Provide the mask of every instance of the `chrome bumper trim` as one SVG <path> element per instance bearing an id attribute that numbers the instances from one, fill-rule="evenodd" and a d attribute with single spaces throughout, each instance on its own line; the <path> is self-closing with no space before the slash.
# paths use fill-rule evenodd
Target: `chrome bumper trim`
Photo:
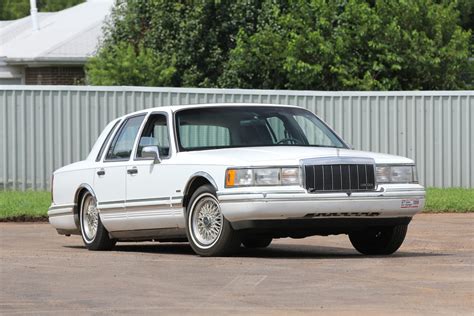
<path id="1" fill-rule="evenodd" d="M 248 220 L 261 220 L 303 218 L 310 215 L 317 218 L 325 217 L 325 214 L 335 214 L 339 217 L 358 217 L 365 212 L 385 218 L 396 217 L 411 217 L 423 209 L 425 201 L 425 190 L 418 189 L 410 191 L 386 191 L 360 192 L 349 195 L 344 193 L 321 194 L 299 193 L 236 192 L 236 194 L 218 194 L 218 198 L 221 204 L 221 208 L 224 215 L 230 222 Z"/>
<path id="2" fill-rule="evenodd" d="M 48 213 L 48 217 L 60 216 L 69 215 L 73 215 L 73 210 L 75 206 L 75 204 L 64 204 L 62 205 L 57 205 L 51 206 L 48 210 L 47 215 Z"/>

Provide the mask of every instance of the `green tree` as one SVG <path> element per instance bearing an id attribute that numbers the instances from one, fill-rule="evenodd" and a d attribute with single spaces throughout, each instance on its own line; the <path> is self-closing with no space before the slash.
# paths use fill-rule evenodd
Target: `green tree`
<path id="1" fill-rule="evenodd" d="M 37 0 L 37 4 L 39 12 L 53 12 L 62 10 L 76 5 L 84 2 L 87 0 Z"/>
<path id="2" fill-rule="evenodd" d="M 12 20 L 24 17 L 29 15 L 30 9 L 29 0 L 2 0 L 0 3 L 0 20 Z"/>
<path id="3" fill-rule="evenodd" d="M 255 21 L 261 10 L 261 5 L 259 0 L 243 1 L 198 1 L 194 2 L 186 1 L 130 1 L 118 0 L 105 29 L 105 39 L 100 51 L 115 50 L 117 46 L 126 41 L 136 49 L 140 45 L 145 48 L 151 49 L 175 61 L 174 67 L 176 71 L 173 77 L 173 86 L 190 86 L 209 87 L 216 86 L 219 77 L 223 71 L 223 64 L 227 59 L 229 51 L 235 47 L 235 37 L 239 30 L 255 31 Z M 91 84 L 104 84 L 103 80 L 97 81 L 97 77 L 89 76 Z M 95 60 L 95 65 L 99 65 L 100 58 Z M 141 85 L 149 85 L 144 81 Z"/>
<path id="4" fill-rule="evenodd" d="M 468 64 L 470 34 L 458 25 L 458 13 L 453 5 L 435 4 L 428 0 L 396 1 L 378 1 L 372 6 L 365 1 L 352 0 L 336 2 L 337 1 L 293 1 L 288 11 L 280 14 L 273 25 L 264 25 L 254 34 L 239 33 L 236 49 L 231 52 L 227 67 L 220 83 L 224 86 L 236 86 L 260 88 L 277 88 L 331 90 L 372 90 L 455 89 L 464 88 L 461 72 Z M 269 65 L 282 73 L 265 72 L 260 68 L 271 69 L 265 65 Z M 269 84 L 275 76 L 279 76 L 273 85 Z"/>
<path id="5" fill-rule="evenodd" d="M 149 50 L 149 55 L 173 69 L 172 76 L 164 80 L 173 86 L 261 88 L 272 89 L 365 90 L 460 89 L 465 87 L 467 79 L 463 72 L 468 66 L 471 32 L 462 29 L 459 9 L 463 0 L 450 1 L 438 0 L 309 0 L 183 1 L 154 0 L 150 1 L 131 1 L 119 0 L 106 29 L 106 36 L 99 53 L 87 67 L 89 83 L 100 85 L 110 84 L 109 76 L 114 76 L 121 64 L 120 50 L 124 44 L 138 56 L 142 49 Z M 151 85 L 162 80 L 153 81 L 150 76 L 141 76 L 137 74 L 130 82 L 119 84 Z M 100 69 L 101 76 L 94 75 L 95 69 Z M 114 57 L 118 61 L 114 67 Z"/>
<path id="6" fill-rule="evenodd" d="M 153 50 L 142 46 L 134 47 L 130 43 L 122 42 L 107 50 L 102 50 L 99 55 L 91 59 L 87 67 L 90 80 L 100 82 L 104 85 L 144 85 L 151 86 L 172 85 L 173 77 L 176 71 L 174 66 L 175 62 L 160 55 Z"/>
<path id="7" fill-rule="evenodd" d="M 21 18 L 30 15 L 30 5 L 29 0 L 0 0 L 0 20 L 12 20 Z M 71 7 L 80 3 L 84 2 L 86 0 L 38 0 L 37 5 L 38 11 L 43 12 L 52 12 L 62 10 Z"/>

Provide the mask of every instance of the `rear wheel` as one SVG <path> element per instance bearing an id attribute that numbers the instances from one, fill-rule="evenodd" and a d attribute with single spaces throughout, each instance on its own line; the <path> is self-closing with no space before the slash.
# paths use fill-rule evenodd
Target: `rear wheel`
<path id="1" fill-rule="evenodd" d="M 232 228 L 230 224 L 224 217 L 221 211 L 219 203 L 215 195 L 214 188 L 210 185 L 205 185 L 198 188 L 191 197 L 187 210 L 187 228 L 186 230 L 188 239 L 193 250 L 200 256 L 218 256 L 229 255 L 240 246 L 240 241 L 236 233 Z"/>
<path id="2" fill-rule="evenodd" d="M 117 241 L 110 238 L 108 232 L 102 224 L 97 207 L 97 203 L 95 197 L 88 191 L 82 198 L 80 209 L 80 217 L 81 233 L 83 241 L 87 249 L 92 250 L 111 250 Z"/>
<path id="3" fill-rule="evenodd" d="M 253 237 L 249 238 L 246 238 L 242 239 L 242 244 L 243 244 L 245 248 L 264 248 L 268 247 L 271 243 L 272 242 L 272 238 L 270 237 Z"/>
<path id="4" fill-rule="evenodd" d="M 408 225 L 397 225 L 397 226 L 374 228 L 370 228 L 363 231 L 356 232 L 349 234 L 349 239 L 356 250 L 365 255 L 388 255 L 397 251 L 402 244 L 406 235 Z"/>

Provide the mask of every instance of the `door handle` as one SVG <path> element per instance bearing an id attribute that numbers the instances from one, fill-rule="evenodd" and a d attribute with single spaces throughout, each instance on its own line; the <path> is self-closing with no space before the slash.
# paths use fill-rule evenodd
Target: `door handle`
<path id="1" fill-rule="evenodd" d="M 132 167 L 134 168 L 127 169 L 127 173 L 130 174 L 136 174 L 138 173 L 138 169 L 136 167 Z"/>
<path id="2" fill-rule="evenodd" d="M 97 171 L 97 175 L 100 176 L 106 175 L 105 174 L 105 170 L 103 169 L 101 169 Z"/>

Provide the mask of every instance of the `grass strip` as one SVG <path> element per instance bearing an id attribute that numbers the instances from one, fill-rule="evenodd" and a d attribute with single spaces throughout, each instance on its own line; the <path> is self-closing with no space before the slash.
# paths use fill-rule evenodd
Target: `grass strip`
<path id="1" fill-rule="evenodd" d="M 0 191 L 0 221 L 39 221 L 47 219 L 47 210 L 51 203 L 50 193 L 43 191 Z M 429 213 L 459 213 L 474 212 L 474 189 L 454 188 L 447 188 L 443 189 L 437 188 L 427 188 L 427 197 L 424 212 Z"/>
<path id="2" fill-rule="evenodd" d="M 431 213 L 452 213 L 450 212 L 459 213 L 474 212 L 474 188 L 428 188 L 424 212 Z"/>
<path id="3" fill-rule="evenodd" d="M 0 191 L 0 221 L 38 221 L 47 219 L 47 210 L 51 203 L 51 196 L 49 192 L 45 191 Z"/>

